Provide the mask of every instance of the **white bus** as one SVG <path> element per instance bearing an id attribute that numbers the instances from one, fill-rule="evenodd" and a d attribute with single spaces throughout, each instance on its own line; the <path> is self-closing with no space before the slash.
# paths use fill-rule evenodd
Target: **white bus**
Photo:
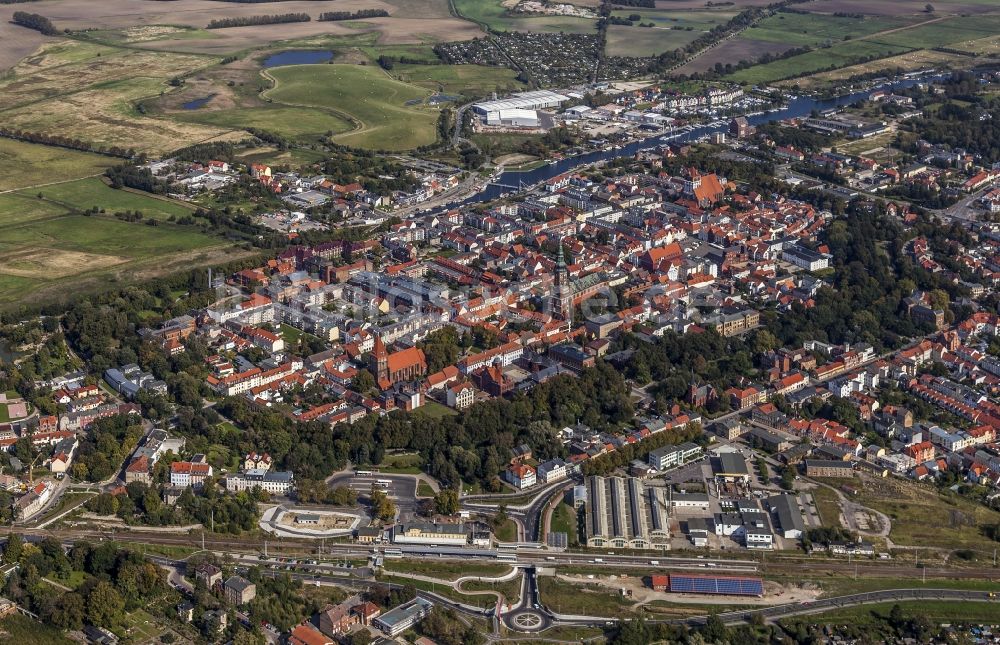
<path id="1" fill-rule="evenodd" d="M 383 489 L 389 489 L 392 484 L 391 480 L 379 479 L 375 481 L 376 486 Z"/>
<path id="2" fill-rule="evenodd" d="M 355 472 L 356 476 L 365 477 L 372 476 L 373 472 L 369 470 L 356 470 Z"/>

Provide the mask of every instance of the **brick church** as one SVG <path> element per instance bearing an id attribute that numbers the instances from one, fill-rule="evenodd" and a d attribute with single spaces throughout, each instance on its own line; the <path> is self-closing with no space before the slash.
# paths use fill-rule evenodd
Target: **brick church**
<path id="1" fill-rule="evenodd" d="M 385 390 L 397 383 L 412 380 L 426 375 L 427 369 L 426 357 L 419 347 L 413 347 L 391 353 L 388 352 L 380 336 L 376 336 L 373 350 L 368 357 L 368 368 L 374 376 L 379 388 Z"/>

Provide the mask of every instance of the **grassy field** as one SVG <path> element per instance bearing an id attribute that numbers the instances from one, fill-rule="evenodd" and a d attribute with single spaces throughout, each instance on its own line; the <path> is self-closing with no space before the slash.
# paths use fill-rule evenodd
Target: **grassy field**
<path id="1" fill-rule="evenodd" d="M 513 520 L 508 518 L 496 531 L 495 534 L 496 539 L 501 542 L 513 542 L 517 540 L 517 525 Z"/>
<path id="2" fill-rule="evenodd" d="M 42 194 L 45 201 L 70 209 L 84 210 L 97 206 L 105 209 L 110 214 L 127 211 L 140 211 L 145 217 L 164 220 L 170 217 L 180 217 L 190 214 L 195 210 L 187 204 L 173 200 L 157 198 L 148 194 L 111 188 L 99 178 L 88 178 L 20 192 L 21 196 L 30 198 Z"/>
<path id="3" fill-rule="evenodd" d="M 665 28 L 655 28 L 619 25 L 608 25 L 606 54 L 613 56 L 651 57 L 685 46 L 703 34 L 703 32 L 695 30 L 690 31 Z"/>
<path id="4" fill-rule="evenodd" d="M 5 191 L 80 178 L 102 173 L 108 167 L 116 163 L 115 159 L 100 155 L 0 138 L 0 191 Z"/>
<path id="5" fill-rule="evenodd" d="M 854 40 L 841 43 L 828 48 L 819 49 L 789 58 L 751 67 L 732 74 L 728 78 L 735 81 L 758 84 L 856 64 L 874 58 L 883 58 L 910 50 L 911 48 L 898 45 L 884 44 L 860 40 Z"/>
<path id="6" fill-rule="evenodd" d="M 571 506 L 565 503 L 560 503 L 553 511 L 551 522 L 551 531 L 556 532 L 565 532 L 568 537 L 568 542 L 570 547 L 574 547 L 579 545 L 579 536 L 577 514 Z"/>
<path id="7" fill-rule="evenodd" d="M 822 47 L 811 52 L 738 71 L 730 76 L 732 80 L 751 83 L 764 83 L 813 74 L 828 76 L 830 81 L 844 76 L 833 76 L 833 70 L 863 65 L 871 70 L 896 67 L 899 63 L 892 58 L 915 53 L 934 54 L 928 49 L 994 37 L 1000 28 L 1000 15 L 955 16 L 933 19 L 927 16 L 850 18 L 825 15 L 778 14 L 763 21 L 740 36 L 743 41 L 785 43 L 790 45 Z M 918 61 L 914 67 L 935 64 L 934 60 Z M 869 69 L 859 69 L 850 73 L 863 73 Z"/>
<path id="8" fill-rule="evenodd" d="M 840 526 L 840 517 L 841 511 L 838 497 L 834 491 L 823 486 L 818 486 L 810 491 L 824 527 L 835 527 Z"/>
<path id="9" fill-rule="evenodd" d="M 909 615 L 923 615 L 933 623 L 977 622 L 996 623 L 1000 610 L 995 603 L 934 601 L 909 601 L 911 602 L 887 603 L 845 608 L 824 613 L 801 617 L 782 619 L 781 624 L 788 627 L 793 633 L 797 624 L 815 625 L 817 622 L 839 624 L 872 625 L 885 622 L 893 606 L 897 604 Z"/>
<path id="10" fill-rule="evenodd" d="M 301 338 L 314 339 L 318 339 L 318 337 L 296 328 L 285 324 L 280 324 L 280 334 L 287 344 L 293 345 L 297 345 Z"/>
<path id="11" fill-rule="evenodd" d="M 596 22 L 591 19 L 563 16 L 520 16 L 509 14 L 500 0 L 454 0 L 454 6 L 461 16 L 496 31 L 557 32 L 595 34 Z"/>
<path id="12" fill-rule="evenodd" d="M 391 456 L 387 456 L 378 467 L 380 472 L 399 474 L 418 474 L 422 472 L 421 468 L 423 461 L 419 454 L 404 454 Z"/>
<path id="13" fill-rule="evenodd" d="M 507 68 L 472 65 L 429 65 L 396 64 L 390 73 L 398 80 L 449 95 L 484 96 L 498 89 L 502 92 L 524 89 L 524 84 L 516 80 L 516 71 Z"/>
<path id="14" fill-rule="evenodd" d="M 413 413 L 433 418 L 441 418 L 458 414 L 455 410 L 435 401 L 429 400 Z"/>
<path id="15" fill-rule="evenodd" d="M 405 104 L 414 101 L 420 102 L 429 94 L 425 89 L 394 80 L 377 67 L 335 64 L 331 65 L 301 65 L 273 68 L 267 72 L 275 79 L 276 86 L 266 93 L 266 97 L 287 105 L 303 105 L 328 109 L 353 121 L 360 126 L 355 130 L 334 138 L 341 143 L 374 149 L 401 150 L 431 143 L 436 139 L 437 109 Z"/>
<path id="16" fill-rule="evenodd" d="M 150 278 L 168 271 L 222 261 L 236 257 L 228 244 L 191 226 L 179 226 L 167 223 L 154 227 L 139 223 L 123 222 L 110 215 L 86 216 L 74 213 L 56 202 L 47 202 L 47 216 L 16 222 L 8 221 L 0 238 L 0 306 L 33 301 L 43 297 L 56 299 L 122 280 Z"/>
<path id="17" fill-rule="evenodd" d="M 97 146 L 131 148 L 156 154 L 175 149 L 186 144 L 230 135 L 226 129 L 151 117 L 138 112 L 133 105 L 140 100 L 162 94 L 171 89 L 168 80 L 214 64 L 218 59 L 212 57 L 117 49 L 92 43 L 59 41 L 48 45 L 13 68 L 13 73 L 0 83 L 0 117 L 6 125 L 30 131 L 61 135 L 67 134 Z"/>
<path id="18" fill-rule="evenodd" d="M 631 603 L 612 590 L 595 584 L 575 584 L 559 580 L 550 576 L 539 576 L 537 580 L 541 599 L 547 607 L 559 613 L 578 615 L 628 617 L 634 613 L 630 607 Z"/>
<path id="19" fill-rule="evenodd" d="M 868 481 L 861 489 L 856 501 L 888 515 L 892 523 L 890 538 L 897 544 L 911 546 L 924 546 L 954 549 L 963 548 L 980 549 L 991 553 L 997 544 L 982 534 L 981 526 L 1000 523 L 1000 513 L 951 492 L 941 493 L 928 486 L 893 479 Z"/>
<path id="20" fill-rule="evenodd" d="M 251 128 L 259 129 L 293 139 L 314 139 L 327 133 L 341 133 L 350 131 L 353 127 L 350 121 L 336 114 L 324 110 L 306 107 L 282 106 L 263 106 L 265 107 L 237 108 L 217 110 L 195 110 L 173 114 L 172 118 L 182 121 L 220 127 L 228 129 Z"/>
<path id="21" fill-rule="evenodd" d="M 781 43 L 797 46 L 809 45 L 814 46 L 841 41 L 900 27 L 909 22 L 903 19 L 877 18 L 869 16 L 864 18 L 809 14 L 779 13 L 763 20 L 753 27 L 743 32 L 742 37 L 747 39 Z"/>

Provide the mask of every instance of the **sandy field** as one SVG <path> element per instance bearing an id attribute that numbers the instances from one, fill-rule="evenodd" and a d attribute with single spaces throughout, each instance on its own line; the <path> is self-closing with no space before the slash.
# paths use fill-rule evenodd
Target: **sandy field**
<path id="1" fill-rule="evenodd" d="M 44 275 L 50 278 L 60 278 L 93 270 L 106 268 L 129 262 L 129 258 L 118 256 L 87 253 L 48 248 L 27 248 L 0 257 L 0 273 L 9 275 L 32 278 Z"/>

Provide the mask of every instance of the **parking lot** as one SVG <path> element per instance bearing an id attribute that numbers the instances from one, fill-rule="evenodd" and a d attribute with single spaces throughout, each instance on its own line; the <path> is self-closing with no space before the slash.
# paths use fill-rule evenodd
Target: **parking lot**
<path id="1" fill-rule="evenodd" d="M 385 492 L 396 505 L 399 511 L 401 521 L 408 521 L 415 514 L 416 504 L 417 478 L 411 475 L 388 474 L 374 472 L 370 475 L 360 475 L 356 473 L 340 473 L 329 480 L 330 487 L 346 486 L 358 493 L 359 497 L 367 497 L 374 486 Z M 389 483 L 386 485 L 378 485 L 379 481 Z"/>

